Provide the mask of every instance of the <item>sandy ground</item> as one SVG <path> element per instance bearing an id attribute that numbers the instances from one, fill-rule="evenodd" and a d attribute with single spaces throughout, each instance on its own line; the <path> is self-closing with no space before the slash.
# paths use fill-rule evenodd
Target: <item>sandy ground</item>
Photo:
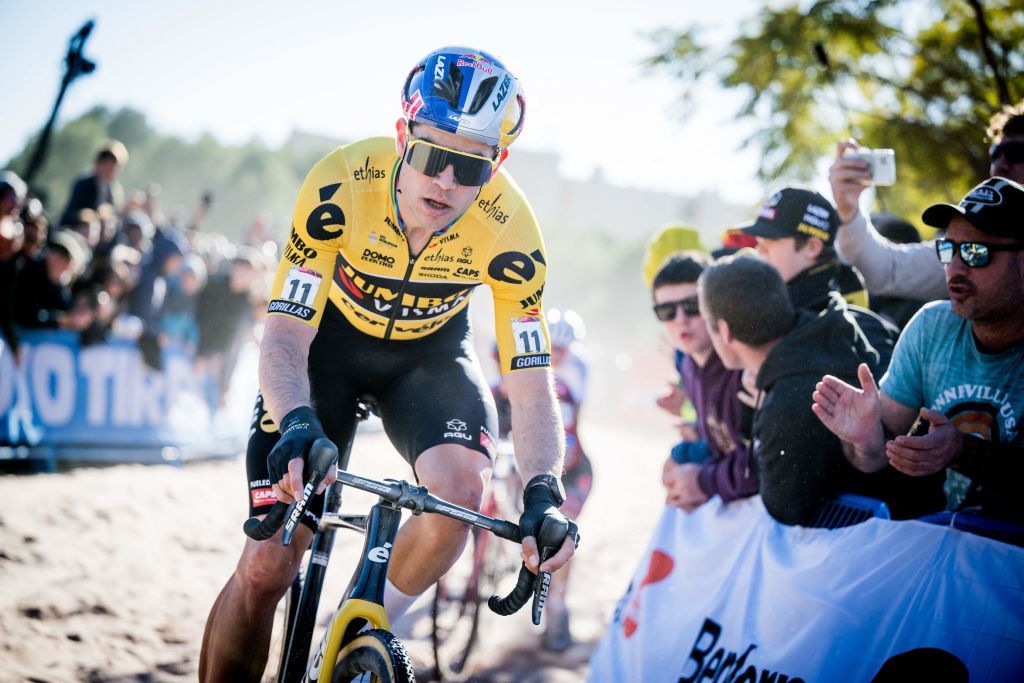
<path id="1" fill-rule="evenodd" d="M 79 468 L 64 473 L 0 477 L 0 664 L 0 681 L 180 681 L 196 679 L 200 640 L 208 610 L 235 563 L 243 541 L 240 525 L 246 513 L 243 459 L 192 463 L 181 467 L 124 465 L 105 468 Z M 590 654 L 603 632 L 661 510 L 660 465 L 673 435 L 663 424 L 661 429 L 634 428 L 614 430 L 593 424 L 583 434 L 595 467 L 595 489 L 580 520 L 583 542 L 575 561 L 570 601 L 577 645 L 557 657 L 539 649 L 539 633 L 525 612 L 505 619 L 488 614 L 481 631 L 486 654 L 476 666 L 474 681 L 573 681 L 585 678 Z M 371 476 L 407 477 L 410 471 L 378 432 L 359 437 L 350 470 Z M 362 538 L 354 534 L 339 535 L 324 595 L 324 618 L 346 585 Z M 401 632 L 420 671 L 430 667 L 428 608 L 419 603 Z M 347 495 L 346 510 L 371 504 L 370 497 Z"/>

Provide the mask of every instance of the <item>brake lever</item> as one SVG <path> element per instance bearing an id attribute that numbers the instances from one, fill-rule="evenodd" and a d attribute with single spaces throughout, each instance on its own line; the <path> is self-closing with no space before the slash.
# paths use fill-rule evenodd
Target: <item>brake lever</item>
<path id="1" fill-rule="evenodd" d="M 557 553 L 569 531 L 569 526 L 567 522 L 553 517 L 546 517 L 542 524 L 536 538 L 539 548 L 541 564 Z M 540 625 L 542 612 L 545 605 L 551 582 L 551 571 L 540 571 L 538 564 L 538 572 L 535 577 L 533 587 L 532 618 L 534 625 Z"/>

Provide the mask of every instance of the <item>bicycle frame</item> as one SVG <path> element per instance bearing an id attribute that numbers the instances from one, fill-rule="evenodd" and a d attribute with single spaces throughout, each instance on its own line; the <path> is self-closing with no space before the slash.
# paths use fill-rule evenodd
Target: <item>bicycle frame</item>
<path id="1" fill-rule="evenodd" d="M 360 620 L 369 622 L 372 628 L 391 629 L 383 607 L 384 584 L 390 562 L 391 551 L 401 520 L 401 510 L 383 500 L 373 506 L 370 512 L 362 554 L 354 575 L 354 581 L 340 605 L 320 643 L 317 651 L 303 677 L 302 682 L 321 680 L 330 680 L 334 665 L 345 641 L 353 636 L 363 625 Z"/>

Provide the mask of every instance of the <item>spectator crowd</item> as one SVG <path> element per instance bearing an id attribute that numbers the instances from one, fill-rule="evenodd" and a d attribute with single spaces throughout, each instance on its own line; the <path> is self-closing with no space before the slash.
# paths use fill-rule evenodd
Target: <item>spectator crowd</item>
<path id="1" fill-rule="evenodd" d="M 166 216 L 160 206 L 160 185 L 125 193 L 117 178 L 128 161 L 128 149 L 114 139 L 97 150 L 92 167 L 73 182 L 66 207 L 46 207 L 14 172 L 5 170 L 0 178 L 0 334 L 17 359 L 21 330 L 58 329 L 77 331 L 84 346 L 112 339 L 128 339 L 137 344 L 147 365 L 160 370 L 163 349 L 174 346 L 196 358 L 196 367 L 211 372 L 223 397 L 238 348 L 265 312 L 267 280 L 277 260 L 277 244 L 264 238 L 235 247 L 225 236 L 203 229 L 212 196 L 205 194 L 187 224 L 184 215 Z"/>
<path id="2" fill-rule="evenodd" d="M 717 494 L 724 503 L 759 493 L 768 512 L 783 524 L 814 526 L 826 504 L 847 493 L 883 502 L 894 519 L 916 518 L 944 510 L 968 510 L 1015 525 L 1024 523 L 1024 502 L 1016 492 L 1024 470 L 1024 236 L 1024 102 L 997 111 L 987 128 L 991 171 L 956 204 L 937 204 L 924 209 L 921 222 L 938 230 L 937 237 L 923 242 L 910 222 L 894 215 L 865 216 L 860 197 L 873 182 L 869 165 L 856 156 L 860 146 L 853 140 L 839 142 L 829 175 L 833 201 L 810 189 L 783 186 L 767 200 L 752 223 L 730 231 L 717 260 L 695 250 L 662 253 L 651 287 L 654 312 L 673 348 L 680 381 L 657 403 L 678 419 L 686 402 L 696 419 L 680 424 L 681 441 L 666 460 L 663 475 L 667 504 L 689 512 Z M 656 235 L 651 248 L 666 241 Z"/>

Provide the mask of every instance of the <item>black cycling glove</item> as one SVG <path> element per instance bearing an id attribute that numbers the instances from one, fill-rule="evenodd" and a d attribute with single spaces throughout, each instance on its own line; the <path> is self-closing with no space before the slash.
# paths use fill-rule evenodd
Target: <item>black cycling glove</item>
<path id="1" fill-rule="evenodd" d="M 527 484 L 523 492 L 524 509 L 519 522 L 522 537 L 533 536 L 540 542 L 538 535 L 541 526 L 545 518 L 552 517 L 564 521 L 569 527 L 568 535 L 572 537 L 577 547 L 579 542 L 578 526 L 572 520 L 568 520 L 558 509 L 564 501 L 564 494 L 560 480 L 555 476 L 548 474 L 534 476 Z"/>
<path id="2" fill-rule="evenodd" d="M 311 446 L 317 438 L 327 438 L 320 423 L 312 407 L 302 406 L 289 411 L 281 421 L 280 426 L 281 438 L 268 455 L 267 462 L 271 484 L 277 484 L 288 471 L 288 464 L 292 459 L 303 458 L 304 467 L 309 465 L 307 457 Z"/>

